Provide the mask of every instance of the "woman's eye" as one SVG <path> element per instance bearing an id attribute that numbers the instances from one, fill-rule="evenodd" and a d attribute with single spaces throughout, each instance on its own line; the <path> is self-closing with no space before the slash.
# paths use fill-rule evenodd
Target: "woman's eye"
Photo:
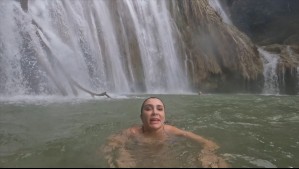
<path id="1" fill-rule="evenodd" d="M 163 107 L 158 107 L 157 110 L 162 111 L 164 110 Z"/>

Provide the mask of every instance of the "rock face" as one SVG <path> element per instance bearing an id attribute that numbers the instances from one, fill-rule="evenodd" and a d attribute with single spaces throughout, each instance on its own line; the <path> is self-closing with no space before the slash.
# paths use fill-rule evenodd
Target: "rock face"
<path id="1" fill-rule="evenodd" d="M 232 21 L 236 27 L 250 37 L 255 45 L 260 46 L 266 50 L 279 56 L 279 61 L 277 67 L 277 74 L 279 78 L 279 83 L 280 93 L 293 94 L 298 93 L 298 75 L 299 59 L 298 55 L 299 41 L 299 24 L 298 20 L 299 16 L 299 1 L 295 0 L 262 0 L 264 1 L 256 0 L 224 0 L 226 1 L 221 1 L 230 15 Z"/>
<path id="2" fill-rule="evenodd" d="M 295 0 L 264 0 L 262 1 L 258 0 L 226 0 L 224 4 L 229 12 L 233 23 L 242 31 L 248 35 L 253 41 L 255 43 L 259 45 L 265 45 L 277 43 L 279 44 L 292 45 L 298 44 L 299 40 L 299 24 L 298 20 L 299 14 L 299 1 Z"/>
<path id="3" fill-rule="evenodd" d="M 220 1 L 225 10 L 228 12 L 233 24 L 231 25 L 225 24 L 221 19 L 219 11 L 215 10 L 209 5 L 208 1 L 203 0 L 199 1 L 186 1 L 176 1 L 172 13 L 177 23 L 179 29 L 183 37 L 186 48 L 190 73 L 193 75 L 191 79 L 195 87 L 202 91 L 215 92 L 255 92 L 259 93 L 263 90 L 265 81 L 264 68 L 265 61 L 264 56 L 257 51 L 257 48 L 261 48 L 279 57 L 276 69 L 278 88 L 280 94 L 298 94 L 298 74 L 299 60 L 298 56 L 299 32 L 299 1 L 293 0 L 232 0 Z"/>
<path id="4" fill-rule="evenodd" d="M 244 92 L 248 91 L 253 92 L 260 92 L 262 88 L 263 64 L 255 46 L 247 35 L 237 29 L 236 26 L 225 24 L 222 20 L 218 13 L 212 8 L 206 0 L 199 1 L 176 1 L 174 9 L 179 9 L 178 11 L 174 10 L 172 14 L 176 21 L 179 29 L 183 37 L 186 49 L 186 54 L 188 58 L 188 65 L 194 87 L 202 91 L 209 92 Z"/>

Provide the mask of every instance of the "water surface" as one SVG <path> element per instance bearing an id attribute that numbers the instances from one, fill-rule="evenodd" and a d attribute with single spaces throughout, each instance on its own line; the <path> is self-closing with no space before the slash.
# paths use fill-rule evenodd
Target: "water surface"
<path id="1" fill-rule="evenodd" d="M 146 95 L 128 95 L 115 97 L 111 99 L 105 98 L 72 99 L 60 98 L 36 98 L 32 97 L 18 99 L 0 98 L 0 167 L 109 167 L 101 152 L 101 148 L 105 143 L 107 137 L 135 124 L 142 124 L 139 118 L 140 106 Z M 299 122 L 299 96 L 248 95 L 238 94 L 226 95 L 216 94 L 206 95 L 156 95 L 164 99 L 169 123 L 183 129 L 194 132 L 214 141 L 220 145 L 219 155 L 223 157 L 234 167 L 298 167 L 299 147 L 299 138 L 298 134 Z M 171 151 L 163 151 L 148 159 L 145 150 L 140 153 L 139 160 L 146 160 L 146 163 L 138 164 L 142 167 L 198 167 L 197 155 L 200 147 L 187 141 L 177 141 L 170 147 Z M 167 161 L 159 162 L 160 156 L 168 156 Z"/>

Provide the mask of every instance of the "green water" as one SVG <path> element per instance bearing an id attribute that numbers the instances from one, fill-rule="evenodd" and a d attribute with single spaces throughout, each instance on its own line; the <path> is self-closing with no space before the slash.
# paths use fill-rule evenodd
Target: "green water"
<path id="1" fill-rule="evenodd" d="M 108 136 L 132 125 L 141 123 L 139 117 L 141 104 L 146 96 L 142 95 L 130 95 L 111 99 L 103 98 L 86 99 L 26 98 L 26 100 L 0 98 L 0 167 L 109 167 L 100 151 Z M 165 102 L 168 120 L 170 124 L 194 132 L 212 140 L 220 145 L 218 153 L 228 161 L 232 167 L 299 167 L 299 136 L 298 132 L 299 126 L 299 96 L 234 95 L 218 95 L 159 95 Z M 161 167 L 167 167 L 166 163 L 173 167 L 197 167 L 196 156 L 198 152 L 197 147 L 186 142 L 178 142 L 171 148 L 173 152 L 165 154 L 172 154 L 174 159 L 169 158 L 167 162 Z M 149 157 L 141 156 L 139 158 L 149 161 L 145 167 L 157 167 Z"/>

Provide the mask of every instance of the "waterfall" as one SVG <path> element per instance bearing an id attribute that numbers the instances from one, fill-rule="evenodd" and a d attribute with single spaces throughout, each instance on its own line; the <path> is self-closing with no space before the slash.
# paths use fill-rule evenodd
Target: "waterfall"
<path id="1" fill-rule="evenodd" d="M 263 71 L 264 79 L 264 83 L 263 94 L 272 94 L 276 95 L 279 94 L 278 80 L 277 71 L 277 66 L 278 60 L 279 58 L 277 54 L 273 54 L 269 52 L 268 52 L 263 49 L 259 47 L 258 50 L 263 59 L 264 67 L 264 73 Z"/>
<path id="2" fill-rule="evenodd" d="M 226 11 L 224 10 L 219 0 L 209 0 L 209 3 L 211 7 L 213 7 L 214 10 L 220 15 L 223 20 L 223 22 L 228 24 L 231 25 L 232 25 L 232 22 Z"/>
<path id="3" fill-rule="evenodd" d="M 158 0 L 154 1 L 126 1 L 126 5 L 133 20 L 133 25 L 137 35 L 138 44 L 141 51 L 142 64 L 144 69 L 144 75 L 146 90 L 155 93 L 163 93 L 165 90 L 171 93 L 179 93 L 188 90 L 188 77 L 184 74 L 184 70 L 182 67 L 182 60 L 177 58 L 179 58 L 176 43 L 176 38 L 174 24 L 170 18 L 166 5 L 166 1 L 161 1 Z"/>
<path id="4" fill-rule="evenodd" d="M 89 1 L 81 0 L 74 1 L 64 0 L 48 0 L 40 1 L 28 0 L 28 11 L 21 8 L 21 4 L 16 1 L 1 1 L 0 40 L 0 94 L 9 96 L 20 95 L 71 95 L 84 94 L 74 84 L 78 83 L 85 88 L 94 92 L 129 93 L 143 92 L 148 93 L 187 93 L 191 91 L 188 78 L 185 72 L 183 56 L 179 55 L 181 47 L 177 41 L 180 40 L 174 23 L 171 18 L 165 1 L 155 0 L 148 1 L 142 0 L 107 1 L 103 0 L 93 0 Z M 137 45 L 133 45 L 132 39 L 136 39 Z"/>

